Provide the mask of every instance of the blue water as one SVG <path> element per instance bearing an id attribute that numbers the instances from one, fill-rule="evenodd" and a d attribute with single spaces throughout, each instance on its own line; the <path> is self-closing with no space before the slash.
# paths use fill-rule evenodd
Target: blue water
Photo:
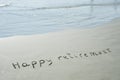
<path id="1" fill-rule="evenodd" d="M 120 0 L 111 0 L 107 1 L 101 0 L 63 0 L 58 2 L 58 0 L 52 0 L 48 2 L 48 0 L 44 0 L 43 2 L 37 2 L 40 0 L 35 0 L 33 1 L 27 0 L 24 2 L 26 0 L 17 1 L 18 0 L 13 0 L 13 3 L 12 1 L 7 3 L 4 1 L 0 4 L 7 4 L 7 5 L 0 7 L 0 37 L 6 37 L 20 35 L 24 35 L 39 34 L 62 30 L 72 28 L 89 28 L 106 23 L 112 20 L 112 19 L 120 17 Z"/>

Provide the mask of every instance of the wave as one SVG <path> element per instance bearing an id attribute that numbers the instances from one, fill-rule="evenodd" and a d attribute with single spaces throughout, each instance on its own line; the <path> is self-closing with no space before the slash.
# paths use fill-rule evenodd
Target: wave
<path id="1" fill-rule="evenodd" d="M 0 4 L 0 7 L 6 7 L 10 6 L 10 4 Z"/>
<path id="2" fill-rule="evenodd" d="M 76 8 L 83 7 L 87 7 L 92 6 L 90 7 L 99 6 L 120 6 L 120 2 L 117 3 L 106 3 L 102 4 L 104 3 L 100 4 L 82 4 L 76 5 L 72 5 L 68 6 L 70 5 L 66 6 L 58 6 L 48 7 L 50 6 L 46 7 L 28 7 L 16 6 L 12 5 L 13 8 L 14 6 L 15 10 L 42 10 L 55 9 L 65 9 Z M 5 5 L 0 6 L 2 7 L 11 6 L 9 5 L 11 4 L 7 4 Z M 12 10 L 13 10 L 13 9 L 12 8 Z"/>
<path id="3" fill-rule="evenodd" d="M 60 9 L 64 8 L 62 9 L 67 8 L 76 8 L 81 7 L 94 6 L 116 6 L 120 5 L 120 3 L 115 4 L 111 3 L 112 4 L 83 4 L 70 6 L 63 6 L 51 7 L 43 7 L 37 8 L 33 8 L 30 10 L 34 10 L 47 9 Z"/>

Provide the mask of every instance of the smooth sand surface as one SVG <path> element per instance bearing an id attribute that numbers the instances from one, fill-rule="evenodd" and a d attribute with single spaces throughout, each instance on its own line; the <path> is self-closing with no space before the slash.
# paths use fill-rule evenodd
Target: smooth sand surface
<path id="1" fill-rule="evenodd" d="M 18 36 L 5 38 L 1 38 L 0 41 L 0 80 L 120 80 L 120 20 L 116 19 L 109 23 L 105 24 L 100 27 L 85 29 L 73 29 L 56 32 L 53 32 L 45 34 L 28 36 Z M 97 54 L 92 55 L 89 53 L 94 52 Z M 28 66 L 26 68 L 26 62 Z"/>

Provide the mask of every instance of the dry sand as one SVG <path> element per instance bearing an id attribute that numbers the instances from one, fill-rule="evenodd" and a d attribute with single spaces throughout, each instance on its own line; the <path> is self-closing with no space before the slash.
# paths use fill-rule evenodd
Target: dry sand
<path id="1" fill-rule="evenodd" d="M 24 36 L 18 36 L 6 38 L 1 38 L 0 41 L 0 80 L 120 80 L 120 20 L 116 19 L 109 23 L 102 25 L 99 27 L 87 29 L 73 29 L 56 32 L 49 33 L 40 35 Z M 91 52 L 95 52 L 95 55 L 91 54 Z"/>

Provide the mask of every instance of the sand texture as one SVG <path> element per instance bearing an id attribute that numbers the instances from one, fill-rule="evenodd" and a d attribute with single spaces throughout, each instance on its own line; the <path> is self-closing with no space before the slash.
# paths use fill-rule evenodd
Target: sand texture
<path id="1" fill-rule="evenodd" d="M 120 80 L 120 20 L 116 19 L 109 23 L 105 24 L 100 27 L 85 29 L 73 29 L 56 32 L 52 32 L 45 34 L 38 35 L 24 36 L 18 36 L 5 38 L 1 38 L 0 41 L 0 80 Z"/>

